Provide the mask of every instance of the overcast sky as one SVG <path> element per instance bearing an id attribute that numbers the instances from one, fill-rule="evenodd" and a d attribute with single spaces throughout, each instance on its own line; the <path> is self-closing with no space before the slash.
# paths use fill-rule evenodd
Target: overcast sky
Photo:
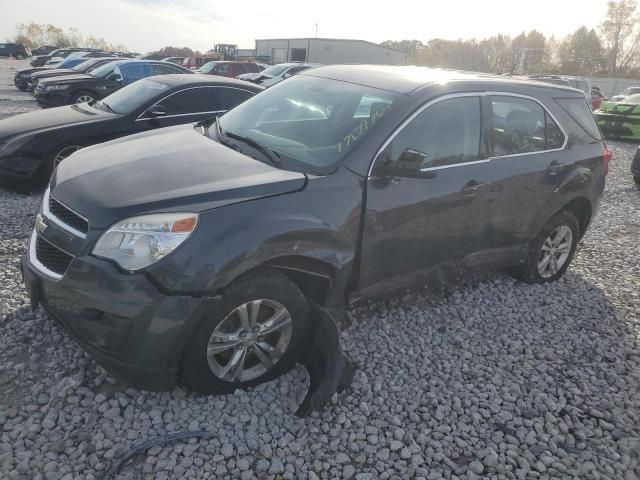
<path id="1" fill-rule="evenodd" d="M 436 37 L 451 39 L 476 37 L 482 38 L 500 33 L 513 35 L 525 30 L 537 29 L 547 35 L 564 36 L 582 25 L 597 27 L 606 13 L 606 0 L 414 0 L 373 1 L 335 0 L 246 0 L 224 1 L 202 0 L 110 0 L 103 2 L 92 0 L 0 0 L 0 41 L 14 36 L 16 23 L 49 23 L 64 27 L 76 27 L 84 35 L 94 35 L 116 44 L 123 43 L 132 51 L 147 52 L 167 45 L 184 46 L 203 51 L 210 49 L 216 43 L 236 43 L 241 48 L 253 48 L 255 38 L 315 37 L 315 23 L 318 22 L 318 37 L 357 38 L 372 41 L 415 39 L 424 41 Z"/>

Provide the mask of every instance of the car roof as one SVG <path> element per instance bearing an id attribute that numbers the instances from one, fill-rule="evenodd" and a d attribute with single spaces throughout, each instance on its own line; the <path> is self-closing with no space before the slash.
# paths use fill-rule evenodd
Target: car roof
<path id="1" fill-rule="evenodd" d="M 320 77 L 353 83 L 407 95 L 420 88 L 432 84 L 459 81 L 474 81 L 491 84 L 494 89 L 500 85 L 511 85 L 534 86 L 570 93 L 579 93 L 583 95 L 582 91 L 567 87 L 525 79 L 517 79 L 492 74 L 435 68 L 411 66 L 357 65 L 334 65 L 332 66 L 322 66 L 299 73 L 299 75 Z"/>
<path id="2" fill-rule="evenodd" d="M 249 89 L 253 91 L 262 91 L 264 88 L 252 83 L 226 77 L 198 74 L 187 75 L 183 74 L 166 74 L 146 78 L 151 79 L 157 82 L 165 84 L 171 87 L 186 85 L 191 85 L 195 86 L 204 85 L 227 86 Z"/>

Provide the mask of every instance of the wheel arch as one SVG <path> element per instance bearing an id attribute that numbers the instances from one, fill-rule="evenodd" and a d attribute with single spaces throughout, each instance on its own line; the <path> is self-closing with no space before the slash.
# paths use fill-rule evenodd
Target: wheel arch
<path id="1" fill-rule="evenodd" d="M 578 221 L 580 228 L 580 240 L 584 235 L 591 221 L 593 210 L 591 203 L 587 197 L 576 197 L 563 206 L 559 211 L 565 210 L 570 212 L 575 215 Z"/>

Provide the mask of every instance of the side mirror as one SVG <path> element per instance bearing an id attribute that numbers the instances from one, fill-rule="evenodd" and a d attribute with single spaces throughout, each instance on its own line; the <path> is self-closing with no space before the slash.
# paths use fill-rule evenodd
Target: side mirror
<path id="1" fill-rule="evenodd" d="M 159 117 L 164 116 L 168 113 L 167 112 L 166 108 L 161 105 L 157 104 L 152 106 L 147 110 L 147 114 L 152 117 Z"/>
<path id="2" fill-rule="evenodd" d="M 401 154 L 397 161 L 390 161 L 386 159 L 379 158 L 375 165 L 373 173 L 376 175 L 385 176 L 414 177 L 418 177 L 431 178 L 436 176 L 435 172 L 423 172 L 422 170 L 427 154 L 411 148 L 406 148 Z"/>

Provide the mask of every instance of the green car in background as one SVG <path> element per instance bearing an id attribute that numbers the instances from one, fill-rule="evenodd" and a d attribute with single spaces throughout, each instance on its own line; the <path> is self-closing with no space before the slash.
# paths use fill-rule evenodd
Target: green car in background
<path id="1" fill-rule="evenodd" d="M 594 115 L 603 134 L 607 138 L 618 139 L 622 138 L 627 139 L 635 139 L 640 140 L 640 94 L 634 94 L 623 98 L 617 102 L 611 101 L 604 101 Z"/>

